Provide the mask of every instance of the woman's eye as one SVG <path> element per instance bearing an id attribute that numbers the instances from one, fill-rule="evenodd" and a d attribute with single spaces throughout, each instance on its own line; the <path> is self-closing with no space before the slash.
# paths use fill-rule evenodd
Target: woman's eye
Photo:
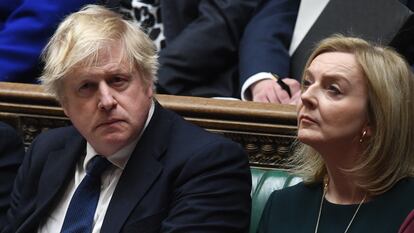
<path id="1" fill-rule="evenodd" d="M 335 95 L 339 95 L 342 94 L 342 93 L 338 87 L 334 85 L 329 85 L 328 87 L 328 91 L 331 93 Z"/>
<path id="2" fill-rule="evenodd" d="M 311 84 L 312 83 L 308 80 L 303 80 L 302 87 L 302 91 L 307 89 Z"/>

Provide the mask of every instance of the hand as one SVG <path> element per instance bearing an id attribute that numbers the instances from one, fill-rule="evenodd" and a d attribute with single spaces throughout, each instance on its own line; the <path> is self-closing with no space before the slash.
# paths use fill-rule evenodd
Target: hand
<path id="1" fill-rule="evenodd" d="M 250 89 L 252 96 L 252 101 L 261 102 L 271 103 L 290 104 L 296 105 L 300 99 L 300 93 L 301 95 L 300 87 L 300 83 L 294 79 L 288 78 L 284 78 L 283 81 L 285 83 L 289 86 L 292 96 L 293 97 L 289 97 L 288 93 L 284 90 L 282 88 L 274 79 L 267 79 L 261 80 L 253 84 Z"/>

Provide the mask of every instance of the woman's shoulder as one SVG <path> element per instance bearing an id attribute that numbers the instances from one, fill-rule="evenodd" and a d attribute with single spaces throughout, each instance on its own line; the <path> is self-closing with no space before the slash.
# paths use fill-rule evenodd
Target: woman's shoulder
<path id="1" fill-rule="evenodd" d="M 289 204 L 290 205 L 293 203 L 299 203 L 306 202 L 310 200 L 314 199 L 315 196 L 320 196 L 322 191 L 322 184 L 319 183 L 315 184 L 305 184 L 302 182 L 298 183 L 298 184 L 278 190 L 274 191 L 269 198 L 269 202 L 270 201 L 274 203 L 278 203 L 277 205 Z"/>
<path id="2" fill-rule="evenodd" d="M 398 181 L 388 192 L 391 194 L 400 195 L 398 196 L 404 195 L 410 196 L 411 200 L 414 194 L 414 177 L 407 177 Z"/>
<path id="3" fill-rule="evenodd" d="M 397 212 L 408 212 L 414 209 L 414 177 L 408 177 L 400 180 L 389 190 L 375 198 L 371 204 L 375 209 L 380 208 L 386 208 L 393 212 L 393 211 Z"/>
<path id="4" fill-rule="evenodd" d="M 273 192 L 268 201 L 262 216 L 261 227 L 262 232 L 271 232 L 275 231 L 282 232 L 298 232 L 298 227 L 303 229 L 303 226 L 313 225 L 314 214 L 320 202 L 322 193 L 322 184 L 308 185 L 301 182 L 293 186 L 278 190 Z M 301 224 L 297 225 L 299 221 Z"/>
<path id="5" fill-rule="evenodd" d="M 407 177 L 402 179 L 396 184 L 399 185 L 400 185 L 400 186 L 412 189 L 414 189 L 414 177 Z"/>

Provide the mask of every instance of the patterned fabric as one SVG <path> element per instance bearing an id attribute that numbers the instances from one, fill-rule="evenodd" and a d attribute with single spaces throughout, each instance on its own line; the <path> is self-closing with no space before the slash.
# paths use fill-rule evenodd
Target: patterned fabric
<path id="1" fill-rule="evenodd" d="M 165 39 L 163 31 L 163 26 L 161 17 L 161 13 L 160 0 L 121 0 L 120 11 L 125 17 L 134 21 L 143 29 L 154 42 L 158 50 L 159 50 L 165 47 Z"/>

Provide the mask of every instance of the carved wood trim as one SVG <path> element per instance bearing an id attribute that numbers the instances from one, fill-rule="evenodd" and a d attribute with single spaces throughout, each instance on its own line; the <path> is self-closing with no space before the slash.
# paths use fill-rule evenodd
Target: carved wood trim
<path id="1" fill-rule="evenodd" d="M 296 135 L 296 115 L 295 106 L 270 104 L 206 98 L 181 96 L 161 95 L 156 95 L 156 99 L 165 107 L 178 113 L 188 120 L 212 132 L 221 134 L 241 144 L 246 150 L 249 155 L 250 163 L 255 166 L 274 167 L 281 167 L 290 150 L 290 146 Z M 45 93 L 39 85 L 0 82 L 0 119 L 12 125 L 22 133 L 25 142 L 28 146 L 36 135 L 44 130 L 71 124 L 64 114 L 58 102 L 50 95 Z"/>

